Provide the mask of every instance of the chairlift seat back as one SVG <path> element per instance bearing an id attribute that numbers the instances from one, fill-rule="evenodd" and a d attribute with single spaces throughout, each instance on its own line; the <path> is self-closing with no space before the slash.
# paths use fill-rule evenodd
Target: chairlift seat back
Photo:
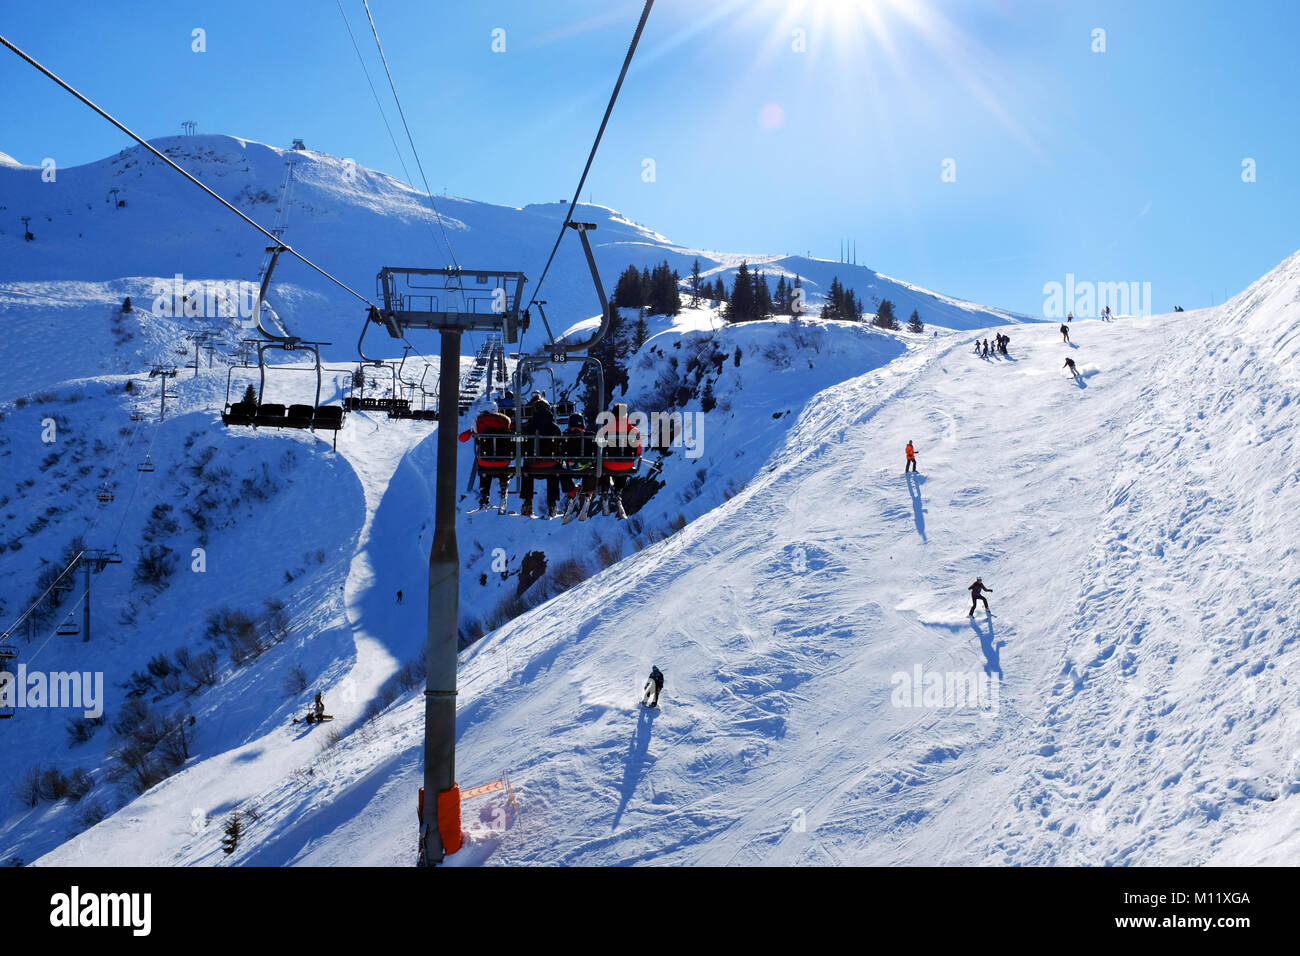
<path id="1" fill-rule="evenodd" d="M 315 410 L 313 405 L 295 404 L 289 406 L 284 423 L 287 427 L 300 428 L 311 428 Z"/>
<path id="2" fill-rule="evenodd" d="M 329 430 L 338 430 L 342 428 L 344 408 L 333 404 L 316 408 L 314 419 L 314 427 Z"/>
<path id="3" fill-rule="evenodd" d="M 265 404 L 258 406 L 255 422 L 256 425 L 268 425 L 274 427 L 284 427 L 286 411 L 284 404 Z"/>

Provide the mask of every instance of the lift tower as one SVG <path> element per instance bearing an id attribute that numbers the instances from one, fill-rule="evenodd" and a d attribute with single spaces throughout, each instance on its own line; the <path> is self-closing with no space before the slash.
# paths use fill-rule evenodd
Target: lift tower
<path id="1" fill-rule="evenodd" d="M 459 847 L 459 793 L 455 777 L 455 712 L 458 627 L 459 554 L 456 533 L 457 427 L 455 417 L 459 399 L 461 334 L 467 331 L 501 332 L 507 342 L 518 342 L 520 323 L 520 301 L 526 278 L 521 272 L 443 268 L 398 268 L 385 266 L 377 277 L 384 310 L 370 309 L 357 349 L 365 360 L 362 343 L 371 323 L 383 326 L 394 339 L 405 339 L 409 330 L 437 330 L 440 334 L 440 348 L 435 530 L 430 557 L 426 659 L 426 721 L 424 751 L 424 790 L 431 812 L 421 811 L 420 866 L 436 865 Z"/>

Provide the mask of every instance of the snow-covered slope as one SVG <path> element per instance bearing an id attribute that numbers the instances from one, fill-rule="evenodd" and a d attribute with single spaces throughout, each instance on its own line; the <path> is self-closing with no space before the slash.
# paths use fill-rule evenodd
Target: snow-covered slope
<path id="1" fill-rule="evenodd" d="M 1224 307 L 1172 316 L 1073 324 L 1071 345 L 1043 325 L 1013 326 L 1009 358 L 978 359 L 964 339 L 914 340 L 906 353 L 820 391 L 761 452 L 762 464 L 743 488 L 675 533 L 497 629 L 461 656 L 457 769 L 463 787 L 509 775 L 520 801 L 516 815 L 499 794 L 465 806 L 470 843 L 451 863 L 1041 863 L 1128 864 L 1287 861 L 1270 847 L 1294 841 L 1300 774 L 1294 647 L 1300 599 L 1294 516 L 1300 506 L 1296 412 L 1287 348 L 1294 341 L 1300 260 L 1295 257 Z M 43 862 L 411 863 L 424 701 L 413 689 L 381 716 L 308 760 L 288 749 L 276 783 L 193 767 L 45 857 Z M 257 810 L 243 849 L 225 858 L 213 832 L 175 814 L 201 796 Z M 707 432 L 708 489 L 728 478 L 721 465 L 784 414 L 764 408 L 740 431 Z M 996 695 L 975 701 L 930 696 L 930 676 L 985 689 L 997 675 Z M 651 663 L 668 674 L 661 713 L 636 703 Z M 968 617 L 966 586 L 979 574 L 992 589 L 993 616 Z M 783 363 L 774 353 L 731 401 L 743 409 Z M 902 446 L 917 444 L 922 474 L 902 475 Z M 1061 369 L 1066 355 L 1079 362 L 1077 380 Z M 256 748 L 290 747 L 268 734 Z"/>
<path id="2" fill-rule="evenodd" d="M 0 238 L 0 316 L 53 320 L 82 334 L 102 323 L 103 313 L 75 303 L 92 283 L 103 284 L 105 308 L 129 294 L 147 311 L 151 279 L 183 275 L 187 280 L 256 281 L 267 240 L 138 146 L 99 162 L 55 171 L 54 182 L 42 181 L 42 169 L 0 164 L 0 207 L 7 211 Z M 422 195 L 388 176 L 325 153 L 284 150 L 229 136 L 162 137 L 153 144 L 264 227 L 283 223 L 285 241 L 365 295 L 375 295 L 375 277 L 382 266 L 442 266 L 450 264 L 449 251 Z M 518 209 L 442 195 L 435 202 L 457 262 L 467 268 L 522 269 L 534 290 L 568 206 L 543 202 Z M 325 354 L 332 359 L 352 360 L 366 307 L 306 267 L 287 258 L 278 265 L 271 301 L 293 334 L 335 343 Z M 869 303 L 872 294 L 892 297 L 905 318 L 917 306 L 926 322 L 965 330 L 1007 320 L 1009 313 L 939 296 L 856 267 L 792 257 L 773 264 L 788 274 L 798 273 L 815 303 L 837 273 Z M 698 256 L 703 270 L 725 271 L 739 264 L 740 257 L 681 246 L 601 205 L 580 205 L 574 218 L 599 225 L 591 238 L 608 291 L 626 266 L 650 267 L 666 259 L 684 278 Z M 562 326 L 599 310 L 580 245 L 564 242 L 544 286 L 549 315 Z M 294 159 L 294 180 L 287 207 L 281 214 L 281 184 L 287 159 Z M 401 347 L 374 334 L 372 354 L 401 355 Z M 30 216 L 34 242 L 24 242 L 18 216 Z M 123 288 L 122 277 L 142 277 L 135 290 Z"/>

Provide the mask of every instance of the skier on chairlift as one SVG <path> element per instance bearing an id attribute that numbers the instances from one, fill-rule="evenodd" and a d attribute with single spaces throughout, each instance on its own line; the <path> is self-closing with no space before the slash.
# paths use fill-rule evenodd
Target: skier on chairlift
<path id="1" fill-rule="evenodd" d="M 643 450 L 640 432 L 630 423 L 628 405 L 616 402 L 610 409 L 614 421 L 602 428 L 598 439 L 605 445 L 604 468 L 607 473 L 604 477 L 608 493 L 604 506 L 607 515 L 611 498 L 617 517 L 624 520 L 627 516 L 622 499 L 622 495 L 630 473 L 635 470 Z"/>
<path id="2" fill-rule="evenodd" d="M 550 470 L 558 473 L 546 475 L 547 517 L 557 516 L 560 487 L 558 471 L 559 461 L 545 456 L 555 453 L 554 445 L 546 439 L 562 435 L 561 429 L 556 425 L 550 404 L 537 393 L 529 404 L 532 414 L 522 429 L 526 440 L 525 455 L 541 456 L 528 458 L 525 463 L 525 473 L 521 481 L 522 515 L 530 518 L 533 514 L 533 501 L 536 475 L 526 472 L 530 466 L 535 470 Z"/>

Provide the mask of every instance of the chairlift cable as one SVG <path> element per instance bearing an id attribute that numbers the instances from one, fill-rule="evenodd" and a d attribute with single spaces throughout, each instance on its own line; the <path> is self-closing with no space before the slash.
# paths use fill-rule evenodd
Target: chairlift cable
<path id="1" fill-rule="evenodd" d="M 628 49 L 621 69 L 573 197 L 541 276 L 531 295 L 527 308 L 536 300 L 567 228 L 572 220 L 573 212 L 579 199 L 619 93 L 653 5 L 654 0 L 646 0 L 638 25 Z"/>
<path id="2" fill-rule="evenodd" d="M 65 617 L 59 617 L 56 622 L 53 628 L 37 648 L 29 654 L 25 655 L 24 659 L 29 666 L 49 642 L 57 633 Z M 87 593 L 83 590 L 81 597 L 70 608 L 66 617 L 70 618 L 87 598 Z"/>
<path id="3" fill-rule="evenodd" d="M 96 104 L 52 71 L 40 63 L 1 34 L 0 44 L 6 47 L 130 137 L 167 165 L 272 241 L 309 267 L 353 296 L 370 306 L 375 306 L 369 299 L 294 249 L 215 192 L 104 109 Z"/>
<path id="4" fill-rule="evenodd" d="M 407 135 L 410 146 L 433 212 L 454 267 L 459 270 L 459 266 L 449 240 L 441 215 L 438 211 L 426 176 L 397 92 L 394 80 L 388 65 L 372 14 L 368 5 L 368 0 L 362 0 L 383 66 L 388 79 L 401 120 Z"/>
<path id="5" fill-rule="evenodd" d="M 413 182 L 403 156 L 376 90 L 345 11 L 341 0 L 335 0 L 345 23 L 348 33 L 380 115 L 385 126 L 407 183 L 414 189 Z M 432 228 L 426 221 L 426 225 L 436 245 L 436 238 L 433 234 Z M 438 218 L 435 208 L 433 217 Z"/>

